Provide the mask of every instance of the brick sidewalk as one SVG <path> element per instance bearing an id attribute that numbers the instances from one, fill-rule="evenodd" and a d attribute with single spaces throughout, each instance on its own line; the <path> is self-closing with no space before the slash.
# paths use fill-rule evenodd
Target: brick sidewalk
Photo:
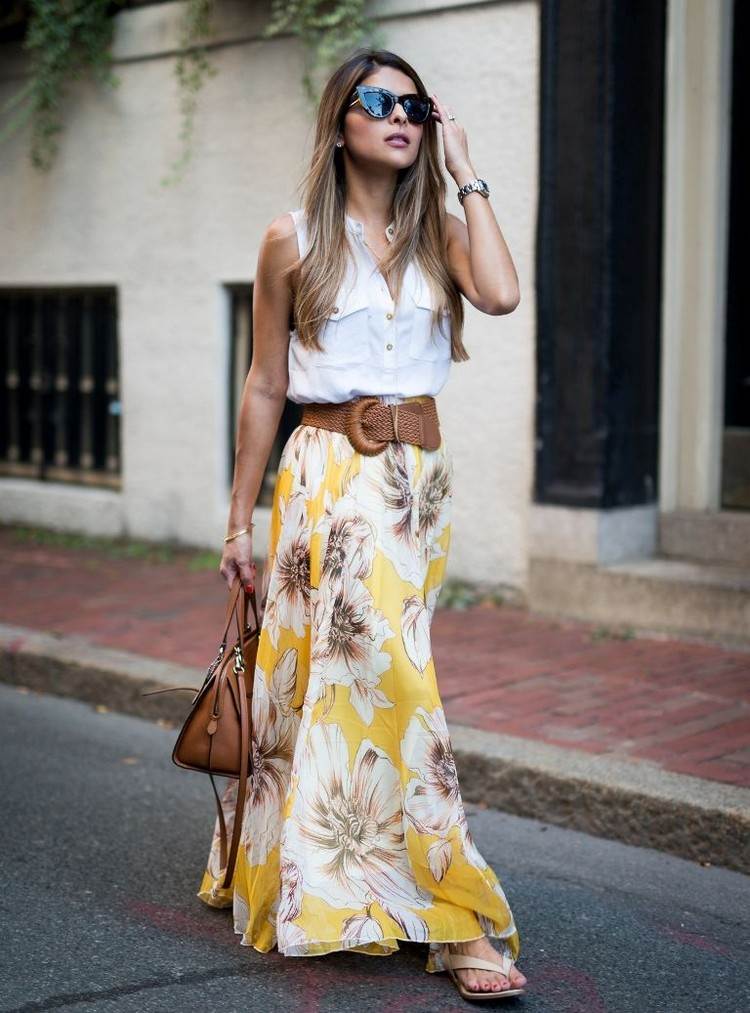
<path id="1" fill-rule="evenodd" d="M 601 639 L 594 636 L 595 626 L 581 622 L 552 620 L 507 605 L 459 610 L 437 607 L 433 623 L 433 647 L 440 689 L 449 721 L 592 753 L 647 760 L 666 770 L 750 788 L 750 652 L 723 649 L 709 644 L 662 638 Z M 226 589 L 217 569 L 190 569 L 190 552 L 164 563 L 112 557 L 98 550 L 49 547 L 19 541 L 11 528 L 0 528 L 0 622 L 53 633 L 82 635 L 93 643 L 204 669 L 215 653 L 218 626 L 223 616 Z"/>

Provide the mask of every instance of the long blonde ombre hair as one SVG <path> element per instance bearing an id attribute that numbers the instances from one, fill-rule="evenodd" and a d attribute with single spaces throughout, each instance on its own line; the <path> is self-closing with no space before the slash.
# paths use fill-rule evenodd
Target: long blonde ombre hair
<path id="1" fill-rule="evenodd" d="M 357 50 L 334 71 L 326 84 L 318 107 L 314 147 L 309 167 L 300 185 L 301 202 L 307 225 L 308 250 L 291 265 L 293 297 L 293 321 L 299 341 L 305 348 L 323 351 L 318 336 L 323 322 L 330 314 L 345 274 L 349 251 L 346 231 L 345 210 L 346 183 L 343 165 L 343 150 L 334 144 L 356 85 L 380 66 L 392 66 L 410 77 L 421 95 L 428 94 L 420 78 L 407 62 L 390 51 L 369 48 Z M 439 325 L 444 307 L 449 311 L 451 338 L 451 360 L 460 361 L 470 358 L 462 342 L 464 312 L 460 293 L 445 265 L 445 183 L 440 164 L 437 137 L 438 123 L 430 117 L 424 125 L 418 154 L 412 166 L 399 171 L 393 199 L 391 218 L 395 224 L 395 234 L 379 267 L 400 301 L 402 278 L 412 258 L 423 271 L 434 298 L 433 325 Z"/>

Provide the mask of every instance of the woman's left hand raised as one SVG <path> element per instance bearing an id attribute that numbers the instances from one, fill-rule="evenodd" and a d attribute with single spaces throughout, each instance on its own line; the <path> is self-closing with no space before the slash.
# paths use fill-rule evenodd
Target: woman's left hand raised
<path id="1" fill-rule="evenodd" d="M 454 177 L 468 172 L 471 177 L 475 174 L 470 159 L 466 133 L 463 127 L 454 119 L 450 119 L 451 111 L 444 106 L 434 93 L 432 93 L 433 108 L 432 117 L 443 126 L 442 133 L 444 156 L 447 171 Z"/>

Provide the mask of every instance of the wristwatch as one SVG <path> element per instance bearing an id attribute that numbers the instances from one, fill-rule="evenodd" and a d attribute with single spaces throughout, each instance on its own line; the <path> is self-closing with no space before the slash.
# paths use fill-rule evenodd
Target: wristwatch
<path id="1" fill-rule="evenodd" d="M 459 202 L 462 204 L 466 195 L 472 192 L 478 192 L 488 199 L 490 192 L 489 187 L 486 181 L 480 178 L 476 178 L 468 182 L 459 189 L 457 194 Z"/>

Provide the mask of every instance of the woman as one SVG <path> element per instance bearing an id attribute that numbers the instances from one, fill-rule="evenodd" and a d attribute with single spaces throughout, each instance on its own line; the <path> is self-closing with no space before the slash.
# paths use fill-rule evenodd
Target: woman
<path id="1" fill-rule="evenodd" d="M 517 273 L 490 206 L 470 162 L 465 132 L 405 61 L 386 50 L 358 50 L 331 75 L 319 104 L 314 151 L 304 187 L 304 207 L 273 219 L 262 240 L 254 289 L 254 352 L 241 403 L 231 507 L 220 571 L 230 586 L 238 575 L 250 591 L 256 581 L 251 519 L 286 397 L 304 405 L 302 420 L 283 447 L 273 498 L 269 545 L 261 588 L 262 623 L 253 696 L 253 775 L 243 822 L 240 855 L 229 889 L 221 886 L 218 819 L 199 897 L 211 906 L 233 907 L 234 927 L 245 945 L 300 957 L 347 949 L 369 954 L 390 954 L 402 939 L 428 943 L 426 971 L 448 971 L 466 998 L 518 994 L 526 979 L 513 963 L 521 948 L 513 917 L 498 878 L 475 847 L 466 821 L 430 647 L 430 624 L 443 579 L 450 537 L 452 461 L 438 428 L 433 396 L 444 386 L 451 361 L 469 358 L 460 337 L 463 320 L 461 295 L 490 315 L 511 312 L 519 302 Z M 446 168 L 460 188 L 469 182 L 465 207 L 468 226 L 444 209 L 445 185 L 438 157 L 437 127 L 441 128 Z M 232 780 L 221 799 L 230 832 L 238 783 Z"/>

